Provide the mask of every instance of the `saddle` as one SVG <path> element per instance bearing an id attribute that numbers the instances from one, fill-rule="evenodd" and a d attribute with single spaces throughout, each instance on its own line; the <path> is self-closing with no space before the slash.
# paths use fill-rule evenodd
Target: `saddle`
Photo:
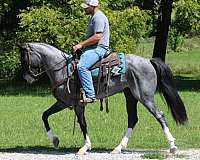
<path id="1" fill-rule="evenodd" d="M 104 58 L 93 65 L 90 69 L 90 70 L 94 70 L 93 69 L 101 67 L 102 65 L 113 66 L 118 65 L 120 62 L 116 53 L 111 53 L 109 54 Z"/>
<path id="2" fill-rule="evenodd" d="M 109 74 L 109 72 L 114 66 L 118 66 L 120 63 L 117 53 L 111 53 L 109 54 L 104 58 L 100 60 L 91 67 L 90 70 L 92 74 L 93 78 L 98 77 L 100 79 L 104 77 L 106 77 L 107 74 Z"/>
<path id="3" fill-rule="evenodd" d="M 93 78 L 93 82 L 96 82 L 97 86 L 96 90 L 96 94 L 98 94 L 101 89 L 101 91 L 103 90 L 106 94 L 105 102 L 106 104 L 106 110 L 108 113 L 108 99 L 109 83 L 111 79 L 111 77 L 116 77 L 120 78 L 120 75 L 125 74 L 126 72 L 125 56 L 124 53 L 114 53 L 114 52 L 109 54 L 104 58 L 95 63 L 89 70 L 90 70 Z M 76 72 L 78 61 L 80 60 L 76 59 L 74 61 L 73 57 L 72 57 L 68 59 L 67 66 L 67 73 L 68 77 L 72 77 L 72 76 L 75 70 Z M 101 106 L 100 110 L 103 110 L 103 105 L 102 107 L 103 100 L 101 99 L 100 98 Z"/>

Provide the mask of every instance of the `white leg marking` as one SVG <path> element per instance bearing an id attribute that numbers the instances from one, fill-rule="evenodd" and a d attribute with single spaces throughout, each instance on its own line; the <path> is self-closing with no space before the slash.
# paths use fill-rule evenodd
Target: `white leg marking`
<path id="1" fill-rule="evenodd" d="M 169 142 L 174 142 L 175 140 L 175 139 L 170 132 L 168 127 L 165 127 L 164 130 L 164 132 Z"/>
<path id="2" fill-rule="evenodd" d="M 47 133 L 48 137 L 53 144 L 55 149 L 58 149 L 59 143 L 59 138 L 54 134 L 52 130 L 49 130 Z"/>
<path id="3" fill-rule="evenodd" d="M 53 137 L 55 136 L 52 130 L 49 130 L 47 133 L 49 139 L 53 142 Z"/>
<path id="4" fill-rule="evenodd" d="M 121 143 L 110 153 L 114 154 L 118 154 L 121 153 L 121 150 L 126 148 L 127 147 L 128 141 L 132 133 L 133 129 L 132 128 L 128 128 L 124 136 L 121 141 Z"/>
<path id="5" fill-rule="evenodd" d="M 175 153 L 177 150 L 178 149 L 176 145 L 175 144 L 175 139 L 172 135 L 171 132 L 170 132 L 168 127 L 164 127 L 164 132 L 167 138 L 170 145 L 170 153 L 176 154 Z"/>
<path id="6" fill-rule="evenodd" d="M 91 150 L 91 143 L 90 139 L 88 135 L 86 135 L 85 144 L 82 148 L 80 148 L 77 154 L 82 155 L 83 155 L 87 154 L 87 150 Z"/>

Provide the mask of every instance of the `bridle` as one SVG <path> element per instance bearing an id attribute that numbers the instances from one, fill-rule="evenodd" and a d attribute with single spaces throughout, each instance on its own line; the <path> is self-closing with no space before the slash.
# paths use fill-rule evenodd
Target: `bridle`
<path id="1" fill-rule="evenodd" d="M 41 65 L 38 67 L 36 68 L 39 68 L 40 72 L 38 73 L 36 73 L 32 70 L 31 65 L 32 64 L 31 61 L 31 53 L 33 53 L 33 52 L 30 47 L 30 46 L 27 45 L 26 50 L 27 50 L 26 55 L 27 53 L 28 65 L 27 63 L 28 67 L 28 71 L 29 75 L 35 79 L 38 79 L 40 75 L 41 76 L 44 73 L 50 70 L 55 71 L 59 71 L 65 67 L 66 66 L 67 66 L 66 71 L 67 69 L 67 76 L 62 80 L 53 85 L 51 89 L 52 89 L 53 92 L 57 87 L 58 87 L 64 83 L 67 82 L 67 88 L 69 93 L 70 93 L 69 82 L 69 80 L 72 76 L 72 71 L 70 75 L 69 70 L 70 70 L 69 66 L 69 62 L 70 64 L 69 59 L 70 59 L 68 56 L 67 58 L 65 54 L 62 50 L 61 53 L 64 59 L 50 67 L 45 70 L 42 71 L 42 67 L 45 65 Z M 65 61 L 66 62 L 63 66 L 57 69 L 55 69 L 55 66 L 59 65 L 61 63 Z M 73 61 L 75 62 L 71 63 L 73 66 L 73 71 L 74 71 L 76 67 L 77 61 Z M 39 58 L 41 56 L 37 54 L 36 54 Z M 71 58 L 73 59 L 76 57 L 72 56 Z"/>
<path id="2" fill-rule="evenodd" d="M 55 66 L 56 66 L 65 61 L 66 61 L 66 58 L 68 58 L 64 56 L 64 52 L 62 52 L 62 54 L 64 58 L 64 59 L 57 63 L 51 67 L 47 68 L 46 70 L 42 70 L 43 65 L 41 65 L 38 67 L 37 68 L 39 69 L 39 73 L 36 73 L 32 70 L 31 65 L 32 64 L 31 61 L 31 55 L 32 51 L 30 47 L 28 45 L 26 49 L 27 50 L 26 54 L 27 53 L 28 64 L 27 62 L 28 68 L 28 72 L 30 75 L 31 76 L 36 79 L 39 79 L 37 78 L 46 72 L 50 70 L 55 70 Z M 58 70 L 63 69 L 61 68 L 65 67 L 65 65 L 59 69 L 56 70 Z M 37 53 L 36 55 L 39 57 L 39 56 Z"/>

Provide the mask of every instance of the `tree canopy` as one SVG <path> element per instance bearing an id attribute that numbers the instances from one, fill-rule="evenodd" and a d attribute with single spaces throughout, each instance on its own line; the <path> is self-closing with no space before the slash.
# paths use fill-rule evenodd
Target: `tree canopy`
<path id="1" fill-rule="evenodd" d="M 86 16 L 80 7 L 81 0 L 28 0 L 5 0 L 0 2 L 0 58 L 1 62 L 0 66 L 2 69 L 0 72 L 0 77 L 11 76 L 15 74 L 19 67 L 18 54 L 15 43 L 20 42 L 35 41 L 44 42 L 56 45 L 68 52 L 71 50 L 72 44 L 84 39 L 87 25 L 88 16 Z M 116 51 L 121 51 L 127 53 L 135 53 L 136 48 L 141 39 L 151 36 L 155 29 L 156 22 L 155 20 L 159 14 L 158 9 L 160 4 L 160 0 L 101 0 L 100 8 L 105 12 L 109 19 L 111 30 L 111 48 Z M 176 48 L 177 40 L 173 37 L 188 36 L 195 34 L 200 34 L 200 4 L 199 0 L 175 0 L 173 7 L 173 12 L 171 30 L 170 35 L 170 43 L 172 47 Z M 154 12 L 151 11 L 153 7 Z"/>

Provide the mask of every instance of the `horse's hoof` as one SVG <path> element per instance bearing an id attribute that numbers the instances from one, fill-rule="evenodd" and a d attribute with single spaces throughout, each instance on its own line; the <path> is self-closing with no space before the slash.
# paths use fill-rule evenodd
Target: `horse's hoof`
<path id="1" fill-rule="evenodd" d="M 121 152 L 122 151 L 116 148 L 110 153 L 113 154 L 120 154 Z"/>
<path id="2" fill-rule="evenodd" d="M 80 151 L 77 152 L 77 155 L 86 155 L 87 153 L 85 149 L 82 148 L 78 150 Z"/>
<path id="3" fill-rule="evenodd" d="M 59 138 L 55 136 L 53 138 L 53 144 L 55 149 L 58 149 L 59 143 Z"/>
<path id="4" fill-rule="evenodd" d="M 176 153 L 178 149 L 177 146 L 174 146 L 170 148 L 170 153 L 175 154 Z"/>

